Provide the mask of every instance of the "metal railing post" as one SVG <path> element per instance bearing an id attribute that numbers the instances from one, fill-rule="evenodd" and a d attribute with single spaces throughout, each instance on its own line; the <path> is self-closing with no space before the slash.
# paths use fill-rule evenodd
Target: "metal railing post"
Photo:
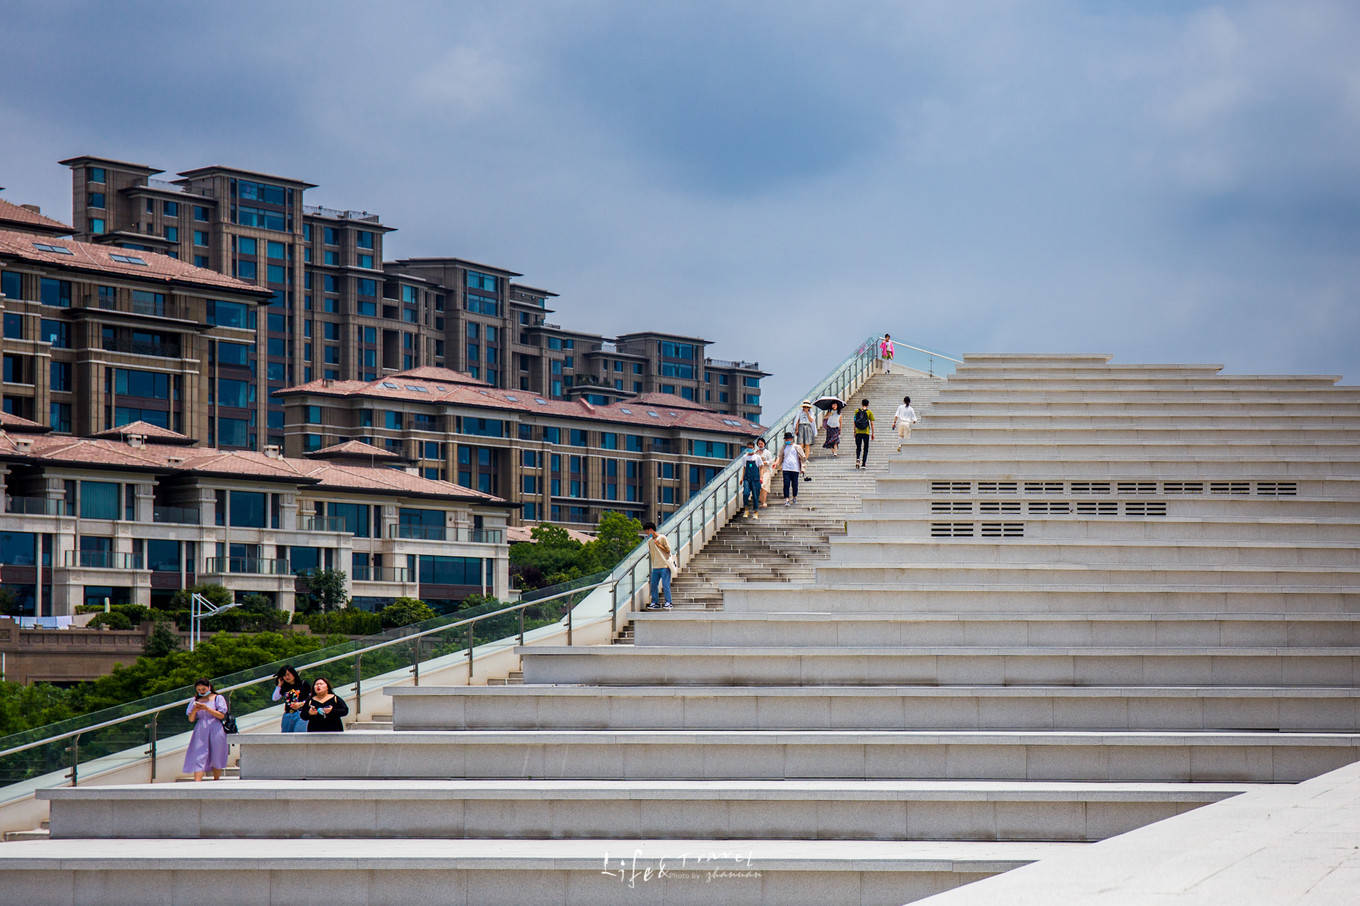
<path id="1" fill-rule="evenodd" d="M 361 667 L 362 657 L 362 653 L 356 654 L 354 672 L 355 700 L 355 714 L 357 716 L 361 709 L 362 679 Z"/>
<path id="2" fill-rule="evenodd" d="M 149 782 L 154 783 L 156 779 L 157 767 L 158 719 L 158 713 L 153 713 L 148 725 L 149 739 L 149 747 L 146 754 L 150 756 L 150 763 Z"/>
<path id="3" fill-rule="evenodd" d="M 69 750 L 71 754 L 71 770 L 69 776 L 72 788 L 78 786 L 79 739 L 81 734 L 77 733 L 72 739 L 72 743 Z"/>
<path id="4" fill-rule="evenodd" d="M 617 634 L 618 630 L 617 615 L 618 617 L 618 589 L 616 583 L 611 589 L 611 639 Z"/>
<path id="5" fill-rule="evenodd" d="M 525 625 L 525 619 L 524 617 L 525 611 L 522 607 L 518 612 L 519 624 L 518 640 L 521 647 L 524 645 Z"/>
<path id="6" fill-rule="evenodd" d="M 567 639 L 569 647 L 573 645 L 573 622 L 574 606 L 568 598 L 567 623 Z"/>
<path id="7" fill-rule="evenodd" d="M 413 659 L 412 672 L 414 676 L 413 686 L 419 686 L 419 670 L 421 646 L 422 637 L 417 635 L 415 638 L 415 645 L 413 651 Z"/>
<path id="8" fill-rule="evenodd" d="M 473 624 L 469 624 L 467 630 L 467 654 L 468 682 L 471 684 L 474 672 L 474 652 L 473 654 L 474 643 Z"/>

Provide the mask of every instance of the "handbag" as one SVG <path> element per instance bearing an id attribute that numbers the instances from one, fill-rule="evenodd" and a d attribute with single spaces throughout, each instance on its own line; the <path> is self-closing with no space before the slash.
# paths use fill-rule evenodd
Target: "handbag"
<path id="1" fill-rule="evenodd" d="M 227 704 L 228 709 L 221 720 L 223 729 L 226 734 L 238 734 L 238 729 L 235 718 L 230 712 L 230 704 L 228 699 Z"/>

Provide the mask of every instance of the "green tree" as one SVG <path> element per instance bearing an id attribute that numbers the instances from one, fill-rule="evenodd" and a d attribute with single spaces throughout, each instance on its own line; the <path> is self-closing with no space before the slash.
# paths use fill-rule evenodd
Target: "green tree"
<path id="1" fill-rule="evenodd" d="M 380 612 L 381 621 L 384 628 L 390 628 L 408 625 L 437 617 L 436 612 L 430 607 L 420 600 L 408 597 L 398 597 Z"/>
<path id="2" fill-rule="evenodd" d="M 572 538 L 564 528 L 548 523 L 542 523 L 531 531 L 532 541 L 512 544 L 509 555 L 512 576 L 519 588 L 534 589 L 572 580 L 600 570 L 595 550 Z"/>
<path id="3" fill-rule="evenodd" d="M 160 658 L 180 650 L 182 646 L 179 638 L 170 628 L 169 624 L 164 621 L 156 621 L 144 645 L 144 655 L 153 658 Z"/>
<path id="4" fill-rule="evenodd" d="M 599 570 L 610 570 L 624 559 L 641 541 L 642 526 L 641 521 L 610 510 L 602 515 L 598 524 L 596 538 L 584 546 L 590 549 L 593 554 Z"/>
<path id="5" fill-rule="evenodd" d="M 325 613 L 345 607 L 349 601 L 347 590 L 347 574 L 341 569 L 316 569 L 306 575 L 308 609 L 315 609 Z"/>
<path id="6" fill-rule="evenodd" d="M 209 583 L 200 583 L 188 588 L 182 588 L 175 592 L 170 601 L 170 610 L 191 610 L 191 599 L 193 594 L 200 594 L 216 607 L 223 607 L 234 602 L 234 597 L 231 591 L 219 584 Z"/>
<path id="7" fill-rule="evenodd" d="M 11 616 L 18 616 L 22 612 L 17 597 L 11 590 L 0 587 L 0 615 Z"/>

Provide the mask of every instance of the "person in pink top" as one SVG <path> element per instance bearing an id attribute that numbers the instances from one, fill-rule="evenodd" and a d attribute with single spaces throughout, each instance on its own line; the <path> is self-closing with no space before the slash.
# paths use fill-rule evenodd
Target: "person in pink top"
<path id="1" fill-rule="evenodd" d="M 883 365 L 883 369 L 885 373 L 891 373 L 891 363 L 894 356 L 895 347 L 891 338 L 890 334 L 885 333 L 879 346 L 880 359 Z"/>

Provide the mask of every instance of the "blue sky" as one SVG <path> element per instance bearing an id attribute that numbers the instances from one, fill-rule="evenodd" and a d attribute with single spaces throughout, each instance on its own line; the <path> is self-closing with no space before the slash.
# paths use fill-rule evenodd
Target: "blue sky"
<path id="1" fill-rule="evenodd" d="M 1244 3 L 1098 2 L 719 2 L 235 3 L 186 18 L 183 4 L 10 0 L 5 15 L 7 77 L 0 87 L 0 181 L 7 199 L 69 215 L 69 176 L 56 160 L 87 152 L 178 170 L 219 162 L 312 180 L 311 202 L 377 211 L 393 226 L 387 257 L 449 254 L 503 265 L 560 294 L 560 322 L 606 333 L 653 328 L 706 336 L 718 357 L 758 359 L 771 372 L 766 404 L 780 408 L 871 330 L 942 351 L 1100 351 L 1127 361 L 1219 361 L 1235 372 L 1334 372 L 1360 384 L 1360 4 L 1334 0 Z"/>

